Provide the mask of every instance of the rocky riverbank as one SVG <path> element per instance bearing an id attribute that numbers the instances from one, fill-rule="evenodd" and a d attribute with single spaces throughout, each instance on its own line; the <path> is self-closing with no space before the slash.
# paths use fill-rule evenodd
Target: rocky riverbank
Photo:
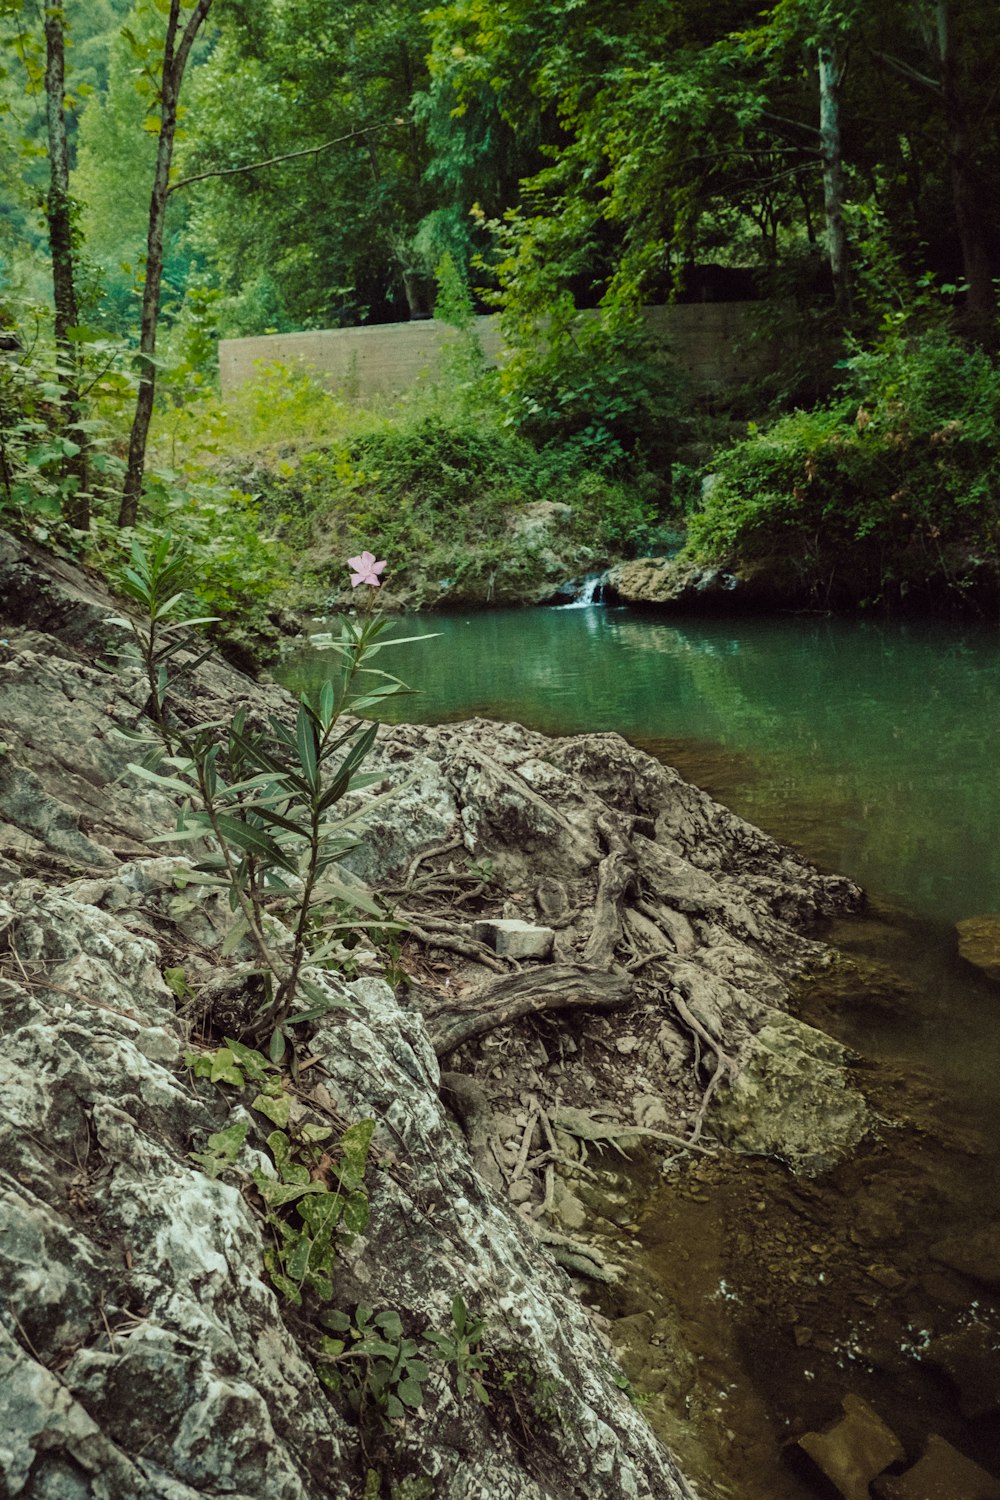
<path id="1" fill-rule="evenodd" d="M 403 934 L 394 958 L 364 942 L 348 954 L 349 978 L 315 977 L 348 1006 L 315 1025 L 292 1119 L 376 1122 L 368 1227 L 337 1248 L 335 1306 L 394 1309 L 408 1337 L 446 1328 L 455 1296 L 480 1320 L 486 1405 L 455 1381 L 456 1360 L 432 1366 L 418 1401 L 362 1443 L 352 1411 L 317 1381 L 315 1320 L 278 1297 L 264 1274 L 266 1242 L 251 1183 L 269 1128 L 247 1096 L 195 1076 L 185 1054 L 213 1049 L 239 1025 L 239 952 L 221 957 L 232 915 L 223 897 L 184 880 L 189 864 L 148 844 L 177 814 L 171 797 L 127 769 L 135 748 L 117 732 L 139 721 L 147 691 L 136 669 L 101 664 L 115 646 L 114 605 L 97 582 L 9 537 L 0 538 L 0 596 L 6 601 L 0 664 L 0 988 L 4 1012 L 0 1262 L 9 1300 L 0 1318 L 4 1492 L 34 1500 L 190 1496 L 331 1497 L 691 1497 L 695 1492 L 626 1395 L 600 1319 L 584 1308 L 577 1288 L 619 1282 L 623 1271 L 593 1230 L 603 1154 L 646 1160 L 729 1152 L 765 1154 L 808 1176 L 845 1157 L 876 1123 L 837 1044 L 789 1014 L 790 984 L 829 959 L 809 928 L 860 903 L 857 887 L 816 871 L 613 734 L 559 740 L 493 723 L 382 730 L 370 763 L 393 796 L 374 809 L 354 867 L 378 892 Z M 181 711 L 191 722 L 227 720 L 236 709 L 288 715 L 291 699 L 212 658 L 196 670 Z M 250 1132 L 232 1170 L 208 1175 L 189 1154 L 240 1123 Z"/>

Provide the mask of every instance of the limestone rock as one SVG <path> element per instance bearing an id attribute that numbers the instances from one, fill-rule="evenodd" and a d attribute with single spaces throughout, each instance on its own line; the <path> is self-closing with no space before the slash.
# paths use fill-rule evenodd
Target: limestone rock
<path id="1" fill-rule="evenodd" d="M 992 1224 L 964 1235 L 959 1235 L 941 1240 L 931 1247 L 931 1254 L 936 1260 L 950 1268 L 991 1288 L 1000 1288 L 1000 1224 Z"/>
<path id="2" fill-rule="evenodd" d="M 611 569 L 607 579 L 607 587 L 610 594 L 627 603 L 690 608 L 719 607 L 721 603 L 731 605 L 741 582 L 736 574 L 716 567 L 706 567 L 665 558 L 646 557 L 624 562 Z"/>
<path id="3" fill-rule="evenodd" d="M 748 1152 L 778 1156 L 806 1175 L 815 1175 L 829 1168 L 865 1136 L 872 1122 L 863 1096 L 845 1080 L 846 1051 L 824 1034 L 790 1016 L 773 1010 L 754 1037 L 755 1045 L 728 1090 L 723 1093 L 715 1117 L 715 1128 L 726 1142 Z"/>
<path id="4" fill-rule="evenodd" d="M 483 919 L 473 923 L 473 936 L 500 956 L 518 960 L 531 959 L 544 960 L 551 956 L 555 934 L 552 928 L 539 926 L 515 919 Z"/>
<path id="5" fill-rule="evenodd" d="M 932 1340 L 925 1355 L 927 1361 L 943 1369 L 956 1387 L 963 1415 L 972 1420 L 1000 1410 L 1000 1340 L 995 1330 L 982 1323 L 974 1322 L 961 1327 L 958 1331 Z"/>
<path id="6" fill-rule="evenodd" d="M 227 1123 L 226 1091 L 193 1079 L 182 1066 L 172 996 L 159 977 L 157 946 L 127 929 L 128 905 L 114 914 L 26 880 L 0 906 L 0 922 L 32 982 L 3 978 L 5 1027 L 0 1042 L 0 1224 L 0 1274 L 6 1298 L 0 1333 L 0 1492 L 27 1500 L 102 1496 L 109 1500 L 189 1500 L 223 1490 L 259 1500 L 346 1500 L 361 1489 L 356 1437 L 326 1396 L 262 1272 L 262 1230 L 235 1183 L 210 1179 L 193 1165 L 188 1150 Z M 444 1327 L 456 1291 L 558 1391 L 566 1423 L 552 1428 L 552 1450 L 531 1460 L 559 1476 L 541 1484 L 475 1402 L 460 1403 L 448 1383 L 427 1389 L 422 1416 L 398 1433 L 393 1457 L 399 1473 L 425 1476 L 442 1500 L 542 1500 L 543 1495 L 688 1497 L 691 1492 L 614 1382 L 614 1367 L 561 1274 L 547 1264 L 518 1220 L 483 1184 L 438 1102 L 438 1069 L 418 1014 L 401 1010 L 387 985 L 372 979 L 346 987 L 317 972 L 312 978 L 352 1006 L 318 1030 L 310 1049 L 347 1118 L 374 1117 L 407 1170 L 374 1178 L 370 1230 L 341 1255 L 339 1295 L 397 1308 L 409 1328 Z"/>

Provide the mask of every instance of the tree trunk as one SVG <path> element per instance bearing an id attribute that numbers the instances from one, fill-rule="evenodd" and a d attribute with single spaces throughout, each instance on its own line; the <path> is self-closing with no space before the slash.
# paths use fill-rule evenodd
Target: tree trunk
<path id="1" fill-rule="evenodd" d="M 158 147 L 150 205 L 139 353 L 139 386 L 130 437 L 127 467 L 118 519 L 119 526 L 135 525 L 143 482 L 147 442 L 155 398 L 155 350 L 163 269 L 165 228 L 170 189 L 170 175 L 181 87 L 192 44 L 211 6 L 212 0 L 199 0 L 178 41 L 180 0 L 171 0 L 164 46 Z"/>
<path id="2" fill-rule="evenodd" d="M 937 54 L 947 131 L 949 166 L 956 226 L 962 252 L 964 273 L 968 288 L 964 320 L 969 336 L 984 348 L 995 349 L 998 341 L 998 306 L 984 210 L 993 206 L 976 181 L 974 148 L 964 100 L 955 65 L 947 0 L 937 0 L 934 9 Z"/>
<path id="3" fill-rule="evenodd" d="M 848 247 L 844 217 L 844 177 L 839 105 L 841 71 L 835 45 L 824 40 L 817 49 L 820 103 L 820 135 L 827 246 L 833 285 L 835 309 L 842 328 L 849 324 L 852 308 Z"/>
<path id="4" fill-rule="evenodd" d="M 63 473 L 73 486 L 63 509 L 68 521 L 79 530 L 90 529 L 86 433 L 81 429 L 79 347 L 68 334 L 80 322 L 75 287 L 72 206 L 69 191 L 69 157 L 64 106 L 65 84 L 65 57 L 64 12 L 59 6 L 46 11 L 45 27 L 46 53 L 45 88 L 50 183 L 46 209 L 52 269 L 55 341 L 59 372 L 62 437 L 75 448 L 64 460 Z"/>

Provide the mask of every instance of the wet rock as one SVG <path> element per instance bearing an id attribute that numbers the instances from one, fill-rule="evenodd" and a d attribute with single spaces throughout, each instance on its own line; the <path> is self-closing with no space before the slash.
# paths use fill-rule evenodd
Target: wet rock
<path id="1" fill-rule="evenodd" d="M 790 1016 L 773 1011 L 755 1036 L 753 1049 L 728 1090 L 723 1091 L 714 1117 L 716 1130 L 730 1144 L 742 1150 L 781 1157 L 807 1176 L 821 1173 L 855 1147 L 870 1129 L 871 1119 L 864 1097 L 845 1080 L 846 1051 L 830 1038 Z"/>
<path id="2" fill-rule="evenodd" d="M 932 1257 L 945 1266 L 990 1288 L 1000 1288 L 1000 1224 L 991 1224 L 965 1235 L 950 1237 L 934 1244 L 931 1248 Z"/>
<path id="3" fill-rule="evenodd" d="M 957 923 L 959 953 L 965 960 L 979 969 L 990 979 L 1000 982 L 1000 913 L 970 917 Z"/>
<path id="4" fill-rule="evenodd" d="M 647 557 L 621 563 L 610 570 L 606 585 L 609 595 L 627 603 L 690 608 L 718 608 L 722 605 L 731 607 L 739 591 L 740 580 L 736 574 L 717 567 L 708 567 L 672 559 Z"/>
<path id="5" fill-rule="evenodd" d="M 957 1389 L 960 1408 L 964 1416 L 974 1419 L 1000 1409 L 1000 1338 L 995 1330 L 979 1322 L 969 1324 L 954 1333 L 933 1339 L 924 1357 L 929 1362 L 943 1369 Z"/>
<path id="6" fill-rule="evenodd" d="M 880 1500 L 1000 1500 L 1000 1482 L 937 1435 L 928 1437 L 925 1453 L 917 1463 L 900 1476 L 885 1476 L 875 1481 L 874 1491 Z"/>
<path id="7" fill-rule="evenodd" d="M 851 1393 L 842 1399 L 843 1417 L 826 1431 L 806 1433 L 794 1444 L 831 1483 L 844 1500 L 870 1500 L 870 1482 L 892 1464 L 904 1460 L 905 1452 L 897 1437 L 866 1402 Z"/>

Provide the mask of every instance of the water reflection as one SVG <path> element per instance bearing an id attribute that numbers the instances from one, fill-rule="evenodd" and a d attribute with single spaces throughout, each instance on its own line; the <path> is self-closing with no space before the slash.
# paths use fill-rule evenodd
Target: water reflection
<path id="1" fill-rule="evenodd" d="M 636 741 L 669 743 L 698 780 L 690 746 L 714 747 L 703 784 L 773 831 L 806 845 L 813 858 L 851 874 L 867 886 L 945 924 L 979 911 L 1000 910 L 1000 800 L 997 796 L 996 730 L 1000 719 L 1000 658 L 995 631 L 958 631 L 945 626 L 801 618 L 671 623 L 623 609 L 584 608 L 493 612 L 436 619 L 439 640 L 399 649 L 394 667 L 421 692 L 389 706 L 398 718 L 433 722 L 476 714 L 514 719 L 554 734 L 615 729 Z M 328 657 L 305 654 L 288 667 L 289 685 L 303 686 L 323 675 Z"/>

